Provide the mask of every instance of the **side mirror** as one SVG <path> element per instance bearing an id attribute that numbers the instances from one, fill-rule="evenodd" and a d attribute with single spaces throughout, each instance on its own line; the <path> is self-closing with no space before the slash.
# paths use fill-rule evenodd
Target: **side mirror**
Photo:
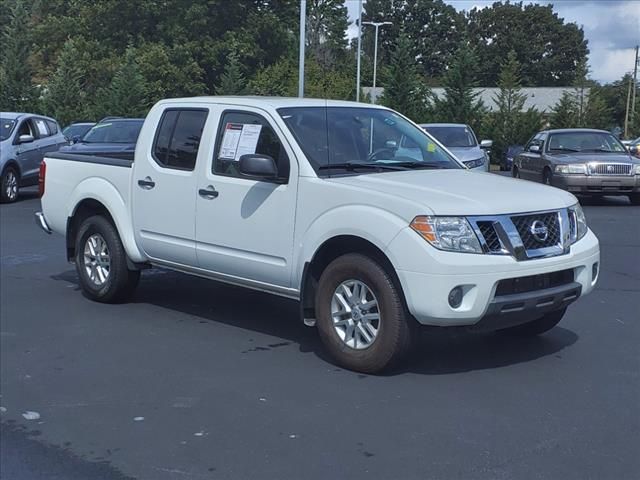
<path id="1" fill-rule="evenodd" d="M 493 142 L 492 140 L 482 140 L 480 143 L 480 148 L 484 149 L 488 149 L 492 148 Z"/>
<path id="2" fill-rule="evenodd" d="M 20 135 L 18 139 L 18 143 L 20 144 L 33 142 L 35 140 L 33 136 L 32 135 L 24 134 L 25 135 Z"/>
<path id="3" fill-rule="evenodd" d="M 239 167 L 240 173 L 247 176 L 265 179 L 276 179 L 278 174 L 276 164 L 273 158 L 267 155 L 252 154 L 241 155 L 239 162 Z"/>
<path id="4" fill-rule="evenodd" d="M 538 145 L 532 145 L 529 147 L 529 151 L 533 153 L 540 153 L 540 146 Z"/>
<path id="5" fill-rule="evenodd" d="M 81 139 L 82 138 L 78 135 L 74 135 L 71 139 L 70 141 L 73 145 L 74 144 L 78 143 Z"/>

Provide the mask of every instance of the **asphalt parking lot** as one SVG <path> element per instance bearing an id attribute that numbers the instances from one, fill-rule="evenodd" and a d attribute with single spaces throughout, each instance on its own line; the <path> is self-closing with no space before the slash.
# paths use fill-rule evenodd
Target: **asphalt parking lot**
<path id="1" fill-rule="evenodd" d="M 367 376 L 336 368 L 324 355 L 314 331 L 298 323 L 296 303 L 163 270 L 147 270 L 131 304 L 103 305 L 90 302 L 79 293 L 73 266 L 65 262 L 63 237 L 47 237 L 32 221 L 40 202 L 31 193 L 14 205 L 1 205 L 0 349 L 2 446 L 0 476 L 7 479 L 150 479 L 332 478 L 473 479 L 637 479 L 640 475 L 640 209 L 629 205 L 625 197 L 583 202 L 589 223 L 601 241 L 602 267 L 598 289 L 571 307 L 560 326 L 540 338 L 522 339 L 448 332 L 422 336 L 419 350 L 404 368 L 385 376 Z"/>

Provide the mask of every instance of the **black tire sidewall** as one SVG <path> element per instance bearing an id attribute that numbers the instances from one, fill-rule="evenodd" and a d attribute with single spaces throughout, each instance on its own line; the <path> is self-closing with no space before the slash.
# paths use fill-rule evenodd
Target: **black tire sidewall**
<path id="1" fill-rule="evenodd" d="M 8 166 L 2 171 L 2 175 L 0 179 L 0 201 L 3 203 L 12 203 L 18 200 L 19 193 L 19 186 L 20 180 L 19 175 L 16 169 L 12 166 Z M 7 175 L 9 172 L 13 172 L 17 182 L 17 188 L 16 195 L 14 199 L 10 199 L 6 194 L 6 189 Z"/>
<path id="2" fill-rule="evenodd" d="M 402 358 L 408 346 L 409 326 L 402 300 L 392 279 L 382 267 L 366 256 L 358 254 L 347 254 L 336 259 L 327 267 L 321 276 L 316 297 L 316 307 L 317 323 L 321 339 L 331 354 L 340 365 L 350 369 L 367 373 L 376 373 L 387 368 Z M 373 344 L 365 349 L 359 350 L 347 346 L 340 338 L 334 328 L 331 313 L 331 300 L 336 289 L 342 282 L 350 279 L 362 281 L 371 289 L 378 302 L 380 314 L 379 330 Z"/>
<path id="3" fill-rule="evenodd" d="M 104 216 L 92 216 L 83 221 L 78 231 L 75 248 L 76 254 L 75 259 L 76 267 L 82 289 L 86 296 L 93 300 L 104 302 L 116 302 L 121 300 L 128 283 L 130 273 L 139 275 L 139 272 L 130 272 L 127 267 L 127 258 L 116 228 Z M 107 245 L 110 257 L 110 269 L 107 281 L 103 286 L 97 286 L 92 282 L 84 268 L 84 249 L 87 238 L 96 233 L 102 236 Z"/>

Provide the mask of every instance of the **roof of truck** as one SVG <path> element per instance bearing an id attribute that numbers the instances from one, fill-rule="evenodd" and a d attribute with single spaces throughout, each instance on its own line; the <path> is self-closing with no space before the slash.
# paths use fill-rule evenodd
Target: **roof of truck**
<path id="1" fill-rule="evenodd" d="M 273 108 L 294 107 L 364 107 L 385 108 L 380 106 L 367 103 L 358 102 L 308 98 L 286 97 L 252 96 L 203 96 L 201 97 L 195 97 L 181 98 L 162 100 L 161 103 L 217 103 L 233 105 L 252 106 L 268 106 Z"/>

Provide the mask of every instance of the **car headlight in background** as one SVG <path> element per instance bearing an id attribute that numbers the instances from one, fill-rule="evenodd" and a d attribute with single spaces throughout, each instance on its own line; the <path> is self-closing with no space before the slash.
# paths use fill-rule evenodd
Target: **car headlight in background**
<path id="1" fill-rule="evenodd" d="M 640 164 L 636 164 L 634 167 L 634 174 L 636 175 L 640 175 Z"/>
<path id="2" fill-rule="evenodd" d="M 567 164 L 563 165 L 557 165 L 555 168 L 555 172 L 561 174 L 587 174 L 587 169 L 585 164 Z"/>
<path id="3" fill-rule="evenodd" d="M 576 242 L 585 236 L 588 230 L 586 219 L 584 212 L 579 203 L 578 203 L 569 208 L 570 234 L 571 244 Z"/>
<path id="4" fill-rule="evenodd" d="M 475 168 L 483 166 L 485 162 L 485 158 L 474 159 L 476 160 L 465 161 L 463 162 L 467 168 Z"/>
<path id="5" fill-rule="evenodd" d="M 437 249 L 448 251 L 474 253 L 483 253 L 481 246 L 475 233 L 465 217 L 447 217 L 425 216 L 418 216 L 410 223 L 410 227 Z"/>

